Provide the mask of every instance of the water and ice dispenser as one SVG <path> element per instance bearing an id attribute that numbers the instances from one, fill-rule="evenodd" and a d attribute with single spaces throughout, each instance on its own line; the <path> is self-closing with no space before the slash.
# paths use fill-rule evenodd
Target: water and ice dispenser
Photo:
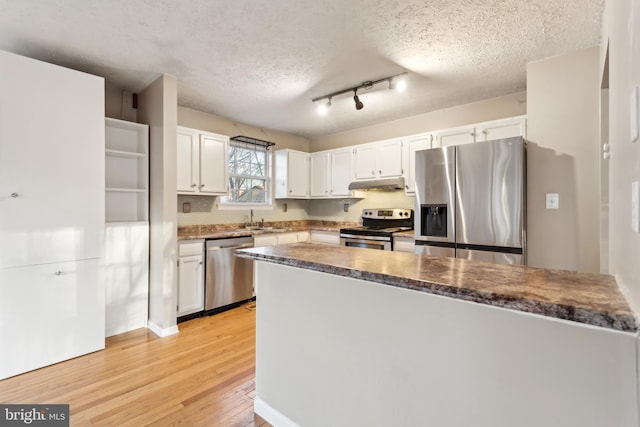
<path id="1" fill-rule="evenodd" d="M 420 232 L 422 236 L 443 237 L 447 237 L 447 211 L 448 207 L 447 204 L 426 204 L 421 206 L 421 227 Z"/>

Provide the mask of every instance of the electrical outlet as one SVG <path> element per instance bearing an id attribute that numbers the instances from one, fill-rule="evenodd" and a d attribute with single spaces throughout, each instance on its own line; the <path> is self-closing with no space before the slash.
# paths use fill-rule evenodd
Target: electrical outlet
<path id="1" fill-rule="evenodd" d="M 559 194 L 555 193 L 547 193 L 546 196 L 546 209 L 559 209 Z"/>

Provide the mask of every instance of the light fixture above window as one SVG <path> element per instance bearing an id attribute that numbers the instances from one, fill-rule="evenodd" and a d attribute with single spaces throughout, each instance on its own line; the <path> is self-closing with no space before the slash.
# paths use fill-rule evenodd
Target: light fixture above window
<path id="1" fill-rule="evenodd" d="M 359 85 L 341 90 L 322 96 L 312 99 L 312 102 L 327 100 L 327 102 L 319 104 L 317 108 L 318 113 L 325 116 L 331 106 L 331 101 L 333 97 L 347 93 L 352 92 L 356 110 L 362 110 L 364 106 L 357 93 L 358 89 L 370 89 L 375 85 L 384 82 L 388 82 L 389 89 L 403 92 L 406 88 L 406 79 L 407 71 L 399 74 L 372 81 L 365 81 Z"/>

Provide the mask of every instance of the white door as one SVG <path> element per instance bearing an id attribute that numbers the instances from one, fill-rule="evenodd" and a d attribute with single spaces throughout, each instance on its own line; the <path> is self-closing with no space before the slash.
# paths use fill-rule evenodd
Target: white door
<path id="1" fill-rule="evenodd" d="M 0 352 L 0 379 L 45 366 L 104 348 L 105 326 L 105 297 L 104 278 L 99 272 L 102 261 L 97 259 L 83 261 L 45 264 L 25 267 L 0 269 L 0 342 L 3 348 Z"/>
<path id="2" fill-rule="evenodd" d="M 178 297 L 178 316 L 189 314 L 204 310 L 204 292 L 203 255 L 179 257 Z"/>
<path id="3" fill-rule="evenodd" d="M 376 177 L 376 171 L 375 144 L 364 144 L 355 147 L 355 179 L 372 179 Z"/>
<path id="4" fill-rule="evenodd" d="M 353 156 L 353 152 L 351 148 L 344 149 L 332 150 L 330 153 L 330 194 L 332 197 L 343 196 L 350 196 L 351 192 L 348 188 L 349 184 L 353 181 L 352 162 Z"/>
<path id="5" fill-rule="evenodd" d="M 309 172 L 310 180 L 309 186 L 310 188 L 310 197 L 325 197 L 329 196 L 329 182 L 328 178 L 329 168 L 329 153 L 324 152 L 322 153 L 315 153 L 310 155 L 309 162 L 310 174 Z"/>
<path id="6" fill-rule="evenodd" d="M 206 134 L 200 134 L 200 192 L 206 194 L 227 194 L 227 149 L 228 141 L 217 136 Z"/>
<path id="7" fill-rule="evenodd" d="M 391 177 L 396 177 L 401 176 L 403 172 L 402 167 L 402 140 L 398 139 L 396 140 L 392 140 L 382 141 L 377 144 L 376 163 L 378 176 L 382 178 Z"/>
<path id="8" fill-rule="evenodd" d="M 177 139 L 177 192 L 194 192 L 198 191 L 199 177 L 199 154 L 198 131 L 182 128 L 178 128 Z"/>
<path id="9" fill-rule="evenodd" d="M 309 174 L 308 155 L 305 153 L 290 151 L 288 154 L 288 185 L 289 189 L 288 191 L 289 197 L 307 197 L 309 194 Z"/>
<path id="10" fill-rule="evenodd" d="M 102 78 L 5 52 L 0 52 L 0 267 L 18 266 L 103 257 L 104 253 L 105 191 L 105 157 L 104 82 Z"/>

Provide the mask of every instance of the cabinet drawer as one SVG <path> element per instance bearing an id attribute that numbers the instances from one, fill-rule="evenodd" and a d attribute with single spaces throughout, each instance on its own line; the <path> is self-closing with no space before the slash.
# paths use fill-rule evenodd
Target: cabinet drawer
<path id="1" fill-rule="evenodd" d="M 179 243 L 179 252 L 178 256 L 181 257 L 187 256 L 202 255 L 204 250 L 204 240 L 198 239 L 199 240 L 181 241 Z"/>

